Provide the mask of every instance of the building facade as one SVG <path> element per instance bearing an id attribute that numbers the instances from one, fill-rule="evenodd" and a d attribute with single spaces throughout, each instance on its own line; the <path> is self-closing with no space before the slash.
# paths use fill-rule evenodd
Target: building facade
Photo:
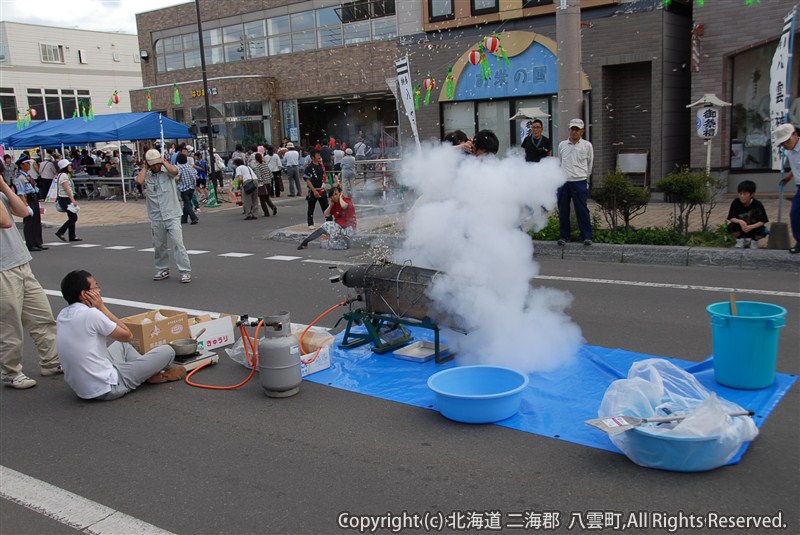
<path id="1" fill-rule="evenodd" d="M 374 146 L 389 149 L 396 145 L 398 115 L 395 98 L 386 79 L 395 76 L 392 58 L 397 57 L 398 9 L 411 2 L 376 0 L 344 3 L 334 0 L 253 0 L 246 2 L 231 0 L 199 0 L 212 126 L 218 130 L 213 143 L 220 152 L 231 152 L 236 144 L 279 144 L 284 139 L 310 146 L 333 137 L 352 144 L 361 136 Z M 144 89 L 130 93 L 136 110 L 141 112 L 148 105 L 183 123 L 197 125 L 201 131 L 207 126 L 196 9 L 194 2 L 136 15 Z"/>
<path id="2" fill-rule="evenodd" d="M 783 26 L 784 19 L 796 4 L 793 0 L 775 0 L 746 6 L 741 2 L 708 1 L 702 9 L 694 9 L 694 56 L 692 78 L 692 98 L 696 99 L 707 93 L 713 93 L 732 106 L 720 108 L 719 134 L 711 141 L 711 171 L 725 181 L 729 192 L 735 192 L 738 183 L 746 179 L 756 181 L 758 192 L 775 192 L 778 187 L 778 171 L 772 171 L 772 148 L 769 115 L 771 67 Z M 790 121 L 800 126 L 800 70 L 795 58 L 789 77 Z M 691 131 L 691 163 L 693 167 L 704 167 L 707 155 L 703 140 Z M 795 37 L 793 57 L 797 58 L 798 45 Z"/>
<path id="3" fill-rule="evenodd" d="M 129 91 L 142 87 L 138 40 L 135 35 L 51 27 L 0 21 L 0 118 L 4 123 L 15 122 L 19 115 L 25 116 L 31 110 L 31 121 L 68 119 L 74 116 L 87 114 L 126 113 L 131 111 Z M 118 102 L 113 98 L 116 91 Z"/>

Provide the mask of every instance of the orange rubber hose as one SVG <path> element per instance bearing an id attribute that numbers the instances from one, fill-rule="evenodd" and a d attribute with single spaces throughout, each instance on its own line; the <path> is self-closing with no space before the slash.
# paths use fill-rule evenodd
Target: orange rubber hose
<path id="1" fill-rule="evenodd" d="M 304 329 L 299 338 L 299 342 L 301 354 L 307 354 L 303 345 L 303 338 L 310 328 L 329 313 L 341 306 L 346 306 L 348 302 L 344 301 L 332 306 L 316 318 Z M 308 365 L 314 362 L 317 358 L 322 348 L 319 347 L 312 358 L 308 360 L 303 360 L 301 357 L 301 363 Z"/>
<path id="2" fill-rule="evenodd" d="M 243 344 L 247 361 L 252 367 L 249 375 L 241 382 L 235 385 L 227 386 L 207 385 L 194 382 L 190 380 L 195 373 L 207 366 L 212 365 L 211 361 L 194 369 L 186 375 L 185 382 L 190 386 L 207 389 L 218 390 L 231 390 L 239 388 L 251 380 L 257 369 L 258 358 L 256 341 L 258 340 L 258 334 L 261 327 L 264 323 L 262 319 L 257 325 L 255 334 L 253 339 L 251 339 L 244 325 L 240 325 L 240 330 L 243 340 Z M 252 357 L 248 349 L 248 345 L 252 353 Z"/>

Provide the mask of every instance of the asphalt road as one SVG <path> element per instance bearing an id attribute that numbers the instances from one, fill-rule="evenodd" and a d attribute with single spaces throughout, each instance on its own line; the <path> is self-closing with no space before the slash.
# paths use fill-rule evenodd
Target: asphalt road
<path id="1" fill-rule="evenodd" d="M 146 387 L 112 403 L 79 401 L 60 378 L 38 378 L 33 344 L 27 339 L 23 365 L 40 383 L 28 391 L 0 390 L 0 464 L 174 533 L 335 533 L 339 514 L 431 513 L 465 511 L 510 513 L 560 511 L 560 531 L 566 532 L 572 513 L 653 511 L 685 514 L 774 515 L 781 511 L 790 533 L 800 530 L 798 507 L 800 464 L 800 407 L 797 383 L 775 409 L 740 464 L 705 473 L 685 474 L 639 468 L 621 455 L 492 425 L 472 426 L 449 422 L 437 413 L 306 382 L 297 396 L 285 399 L 267 399 L 256 381 L 236 391 L 214 392 L 192 388 L 180 382 Z M 106 297 L 215 311 L 261 315 L 288 309 L 294 321 L 306 323 L 346 295 L 343 286 L 327 282 L 331 273 L 326 264 L 264 259 L 274 255 L 300 256 L 304 259 L 362 261 L 365 251 L 296 250 L 294 245 L 263 240 L 268 230 L 303 221 L 304 202 L 295 199 L 282 206 L 278 217 L 244 222 L 236 209 L 203 216 L 200 225 L 184 227 L 187 248 L 211 252 L 192 256 L 194 283 L 182 286 L 176 277 L 154 283 L 152 255 L 136 250 L 151 247 L 148 225 L 78 228 L 84 244 L 129 245 L 134 249 L 55 247 L 36 255 L 32 266 L 44 288 L 57 291 L 60 278 L 70 269 L 87 269 L 95 275 Z M 800 291 L 796 274 L 701 267 L 669 267 L 543 260 L 540 284 L 570 291 L 575 299 L 569 311 L 589 344 L 698 361 L 705 359 L 712 349 L 706 304 L 727 299 L 726 292 L 571 280 L 577 278 L 790 292 Z M 75 533 L 74 529 L 8 501 L 0 500 L 0 534 Z M 757 296 L 747 298 L 779 304 L 789 311 L 780 339 L 779 372 L 798 374 L 800 299 L 795 296 Z M 223 357 L 218 365 L 201 373 L 204 382 L 233 385 L 245 376 L 244 368 Z M 111 306 L 118 316 L 140 313 L 141 309 Z M 65 304 L 59 296 L 49 298 L 56 314 Z M 218 257 L 227 252 L 255 253 L 245 258 Z M 338 316 L 332 315 L 321 323 L 331 328 Z M 666 527 L 633 532 L 667 533 Z"/>

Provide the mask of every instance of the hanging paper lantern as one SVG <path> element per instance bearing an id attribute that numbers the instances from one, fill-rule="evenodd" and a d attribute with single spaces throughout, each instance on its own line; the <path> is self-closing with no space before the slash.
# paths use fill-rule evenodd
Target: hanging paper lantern
<path id="1" fill-rule="evenodd" d="M 29 110 L 29 114 L 31 118 L 35 118 L 37 114 L 37 110 L 33 108 L 30 108 Z"/>
<path id="2" fill-rule="evenodd" d="M 487 37 L 484 42 L 484 46 L 486 50 L 490 53 L 495 53 L 498 49 L 500 45 L 500 41 L 497 37 L 493 35 L 494 36 Z"/>
<path id="3" fill-rule="evenodd" d="M 469 55 L 469 60 L 472 65 L 477 65 L 481 62 L 482 58 L 481 57 L 481 53 L 477 50 L 472 50 Z"/>
<path id="4" fill-rule="evenodd" d="M 119 97 L 118 92 L 119 91 L 115 90 L 112 96 L 114 105 L 115 104 L 119 104 L 120 100 Z"/>

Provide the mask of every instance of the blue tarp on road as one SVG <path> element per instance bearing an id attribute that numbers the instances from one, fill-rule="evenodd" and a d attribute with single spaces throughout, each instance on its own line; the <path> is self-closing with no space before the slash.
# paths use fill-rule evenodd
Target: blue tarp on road
<path id="1" fill-rule="evenodd" d="M 605 433 L 585 424 L 586 420 L 597 418 L 597 412 L 606 390 L 613 381 L 627 377 L 630 366 L 635 362 L 654 357 L 649 355 L 595 346 L 582 346 L 575 360 L 552 372 L 531 374 L 529 386 L 525 390 L 520 411 L 514 416 L 495 424 L 518 430 L 614 452 L 619 452 Z M 453 361 L 438 365 L 433 361 L 417 363 L 394 358 L 391 353 L 381 355 L 373 353 L 369 344 L 349 350 L 338 348 L 344 333 L 339 333 L 331 349 L 331 368 L 305 377 L 309 381 L 367 395 L 424 408 L 435 409 L 435 395 L 427 388 L 427 380 L 432 374 L 455 365 Z M 755 412 L 754 421 L 759 428 L 798 377 L 779 373 L 770 387 L 758 390 L 739 390 L 725 387 L 715 382 L 712 358 L 699 363 L 659 356 L 695 375 L 701 384 L 719 396 Z M 414 339 L 432 341 L 432 331 L 412 328 Z M 750 443 L 745 443 L 729 464 L 737 463 Z"/>
<path id="2" fill-rule="evenodd" d="M 16 130 L 16 124 L 12 125 L 14 129 L 14 133 L 6 134 L 5 126 L 2 132 L 8 136 L 0 138 L 7 146 L 18 148 L 41 147 L 57 147 L 61 145 L 81 145 L 94 142 L 153 139 L 160 139 L 162 126 L 164 139 L 185 139 L 194 137 L 189 131 L 188 126 L 163 116 L 157 112 L 98 115 L 92 120 L 77 118 L 55 121 L 32 122 L 29 126 L 21 130 Z"/>

